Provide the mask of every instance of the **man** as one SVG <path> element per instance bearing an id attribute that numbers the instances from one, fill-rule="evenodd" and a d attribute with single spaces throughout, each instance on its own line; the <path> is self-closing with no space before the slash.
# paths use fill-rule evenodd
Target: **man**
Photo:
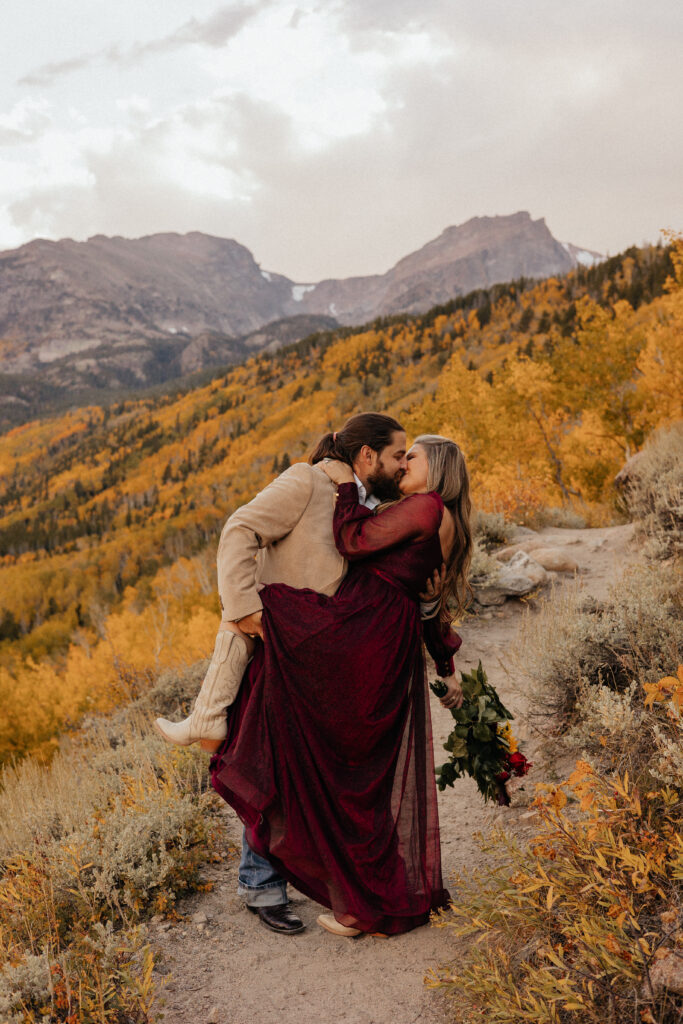
<path id="1" fill-rule="evenodd" d="M 212 661 L 191 715 L 180 724 L 157 718 L 156 726 L 166 740 L 185 745 L 199 740 L 204 748 L 216 750 L 226 735 L 226 707 L 233 702 L 253 649 L 253 638 L 263 637 L 260 588 L 266 584 L 285 583 L 296 588 L 309 588 L 329 596 L 335 593 L 348 569 L 334 542 L 332 524 L 336 487 L 316 465 L 326 456 L 346 461 L 352 466 L 361 503 L 372 509 L 382 500 L 399 497 L 398 483 L 407 469 L 405 431 L 397 420 L 382 414 L 366 413 L 353 416 L 338 433 L 324 435 L 310 461 L 293 465 L 228 519 L 220 538 L 217 563 L 219 592 L 223 614 Z M 283 934 L 295 934 L 304 928 L 302 921 L 289 910 L 286 883 L 265 859 L 252 852 L 243 838 L 238 892 L 266 926 Z M 424 599 L 438 598 L 439 580 L 429 581 Z"/>

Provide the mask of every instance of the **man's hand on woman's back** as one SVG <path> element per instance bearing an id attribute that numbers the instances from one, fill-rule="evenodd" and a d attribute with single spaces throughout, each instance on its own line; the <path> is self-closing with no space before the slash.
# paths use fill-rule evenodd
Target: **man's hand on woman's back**
<path id="1" fill-rule="evenodd" d="M 420 599 L 423 604 L 430 604 L 437 601 L 440 597 L 445 583 L 447 570 L 446 564 L 442 563 L 440 570 L 435 569 L 431 578 L 427 580 L 424 592 L 419 595 Z"/>

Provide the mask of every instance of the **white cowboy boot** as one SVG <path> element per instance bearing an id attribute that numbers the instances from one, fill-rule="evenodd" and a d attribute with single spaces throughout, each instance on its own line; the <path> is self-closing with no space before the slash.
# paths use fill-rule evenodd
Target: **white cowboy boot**
<path id="1" fill-rule="evenodd" d="M 245 670 L 250 659 L 247 643 L 242 637 L 228 630 L 218 632 L 211 662 L 196 699 L 192 713 L 185 719 L 177 724 L 163 718 L 157 718 L 154 723 L 156 730 L 169 742 L 183 747 L 198 741 L 207 741 L 206 749 L 213 749 L 227 735 L 226 709 L 235 699 Z"/>

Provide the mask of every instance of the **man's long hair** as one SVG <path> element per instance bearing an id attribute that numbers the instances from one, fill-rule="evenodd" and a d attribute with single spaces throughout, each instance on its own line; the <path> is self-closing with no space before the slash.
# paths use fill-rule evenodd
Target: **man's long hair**
<path id="1" fill-rule="evenodd" d="M 327 432 L 320 440 L 309 460 L 314 465 L 326 458 L 333 458 L 344 462 L 352 466 L 362 447 L 366 444 L 378 454 L 392 442 L 393 434 L 404 430 L 403 426 L 394 418 L 384 414 L 372 413 L 361 413 L 351 417 L 338 432 Z"/>

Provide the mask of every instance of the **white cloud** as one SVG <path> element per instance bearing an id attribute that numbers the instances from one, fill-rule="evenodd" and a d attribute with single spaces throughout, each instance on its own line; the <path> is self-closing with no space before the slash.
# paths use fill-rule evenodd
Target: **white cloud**
<path id="1" fill-rule="evenodd" d="M 251 3 L 245 2 L 222 6 L 203 19 L 192 17 L 172 31 L 155 38 L 125 46 L 114 44 L 56 61 L 50 61 L 32 69 L 20 78 L 19 84 L 27 86 L 41 86 L 48 85 L 57 79 L 90 68 L 93 64 L 104 63 L 128 65 L 150 56 L 168 53 L 194 45 L 216 48 L 224 46 L 233 36 L 238 35 L 245 24 L 263 7 L 267 7 L 272 0 L 255 0 Z"/>
<path id="2" fill-rule="evenodd" d="M 19 101 L 5 114 L 0 114 L 0 147 L 4 145 L 13 145 L 31 142 L 37 140 L 50 123 L 50 106 L 47 100 L 26 98 Z"/>
<path id="3" fill-rule="evenodd" d="M 287 0 L 224 4 L 211 0 L 166 0 L 164 7 L 122 0 L 93 19 L 87 0 L 60 0 L 60 11 L 42 6 L 44 31 L 35 38 L 36 0 L 9 0 L 15 25 L 26 19 L 0 72 L 6 106 L 0 105 L 0 247 L 15 245 L 37 234 L 83 236 L 99 233 L 138 235 L 163 230 L 201 230 L 235 237 L 250 247 L 263 265 L 299 280 L 381 270 L 452 223 L 477 215 L 529 210 L 547 220 L 555 235 L 594 249 L 612 250 L 655 236 L 661 226 L 683 227 L 680 181 L 683 141 L 678 131 L 683 5 L 670 0 L 645 8 L 634 0 L 579 1 L 567 8 L 536 0 L 514 5 L 507 0 L 421 0 L 326 0 L 305 8 Z"/>
<path id="4" fill-rule="evenodd" d="M 246 94 L 254 101 L 279 106 L 284 117 L 291 119 L 299 145 L 312 151 L 321 149 L 334 140 L 371 131 L 392 104 L 392 98 L 384 93 L 385 78 L 389 71 L 432 62 L 439 58 L 425 33 L 392 34 L 383 40 L 383 49 L 355 50 L 335 18 L 324 8 L 305 13 L 282 5 L 266 9 L 221 51 L 203 56 L 202 67 L 210 73 L 222 95 Z"/>

